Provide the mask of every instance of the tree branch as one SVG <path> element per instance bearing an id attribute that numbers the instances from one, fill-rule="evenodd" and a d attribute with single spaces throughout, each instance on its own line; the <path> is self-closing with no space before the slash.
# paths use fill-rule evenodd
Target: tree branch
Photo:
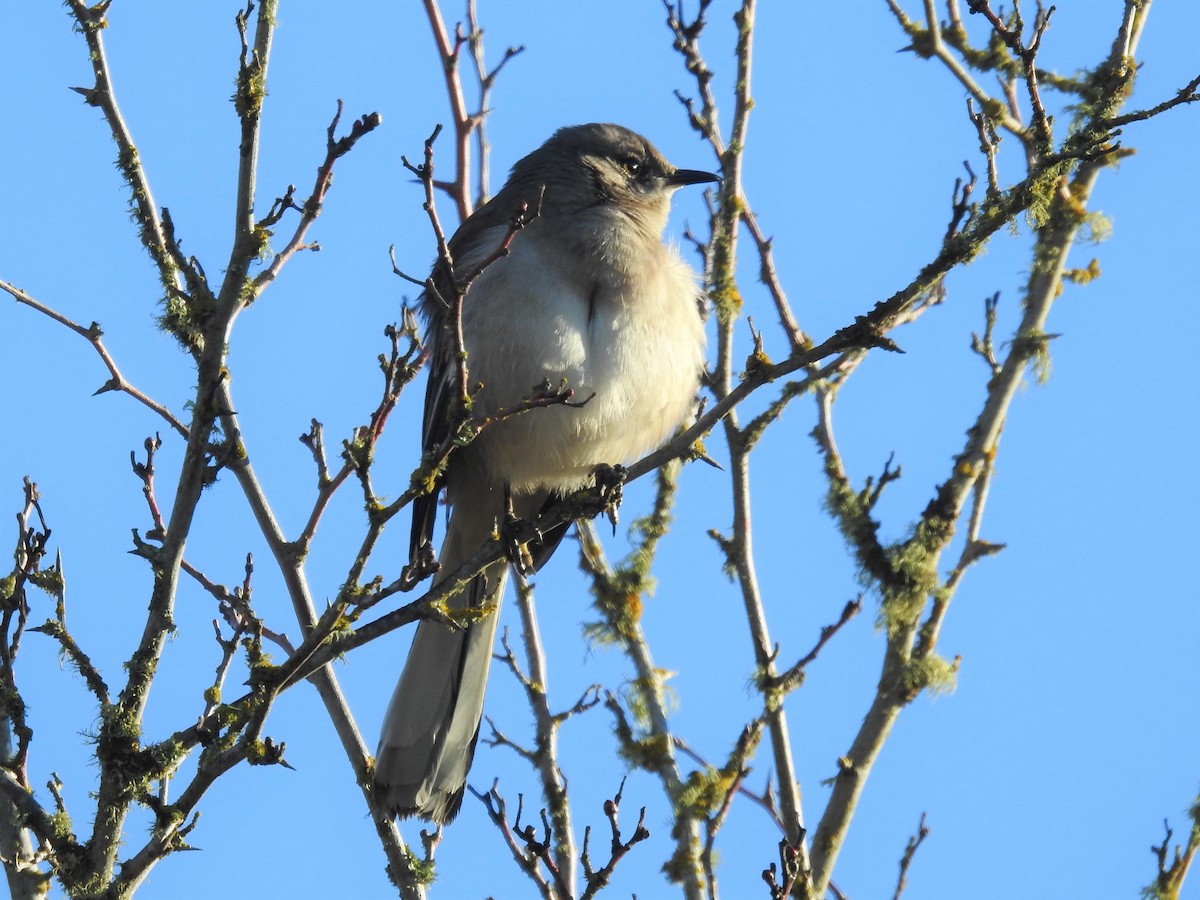
<path id="1" fill-rule="evenodd" d="M 38 311 L 87 340 L 100 357 L 110 374 L 110 379 L 96 391 L 96 395 L 110 391 L 119 391 L 128 395 L 161 417 L 181 436 L 186 439 L 188 435 L 187 427 L 165 407 L 134 386 L 124 378 L 102 340 L 103 332 L 98 323 L 92 322 L 88 327 L 82 326 L 6 281 L 0 280 L 0 288 L 20 303 Z"/>

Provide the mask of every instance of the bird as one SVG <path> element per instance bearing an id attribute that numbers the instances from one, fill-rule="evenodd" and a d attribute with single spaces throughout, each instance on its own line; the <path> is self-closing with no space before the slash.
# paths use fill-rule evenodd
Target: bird
<path id="1" fill-rule="evenodd" d="M 455 280 L 484 266 L 468 286 L 461 305 L 461 347 L 465 349 L 472 420 L 493 419 L 471 442 L 452 451 L 436 489 L 414 503 L 410 552 L 414 563 L 431 550 L 438 495 L 444 490 L 449 516 L 433 583 L 437 585 L 483 546 L 506 520 L 532 521 L 546 505 L 593 482 L 596 470 L 634 460 L 665 444 L 694 413 L 706 359 L 702 295 L 697 274 L 664 237 L 672 194 L 682 186 L 720 181 L 715 173 L 673 167 L 645 137 L 617 124 L 594 123 L 562 128 L 516 164 L 503 188 L 462 223 L 448 244 L 453 276 L 441 261 L 421 299 L 429 371 L 423 426 L 423 447 L 426 455 L 445 445 L 450 432 L 452 399 L 461 389 L 453 307 Z M 388 814 L 447 824 L 459 813 L 477 740 L 508 562 L 489 564 L 452 603 L 494 609 L 464 628 L 420 620 L 381 729 L 373 777 L 374 796 Z M 505 416 L 547 385 L 565 385 L 576 400 Z M 529 545 L 534 569 L 544 563 L 567 531 L 568 523 Z M 533 209 L 531 220 L 514 234 L 514 209 Z"/>

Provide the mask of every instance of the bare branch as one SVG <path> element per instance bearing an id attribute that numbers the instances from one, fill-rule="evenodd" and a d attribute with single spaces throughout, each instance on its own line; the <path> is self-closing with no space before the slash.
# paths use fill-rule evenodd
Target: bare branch
<path id="1" fill-rule="evenodd" d="M 846 603 L 837 621 L 822 628 L 816 644 L 806 655 L 781 674 L 763 679 L 763 686 L 772 692 L 787 693 L 799 687 L 804 681 L 807 667 L 815 660 L 821 651 L 841 629 L 847 623 L 861 612 L 862 600 L 861 596 Z"/>
<path id="2" fill-rule="evenodd" d="M 474 125 L 474 118 L 468 113 L 462 87 L 459 65 L 462 47 L 467 39 L 458 28 L 452 43 L 443 18 L 437 0 L 422 0 L 439 55 L 455 131 L 455 172 L 453 181 L 444 186 L 456 205 L 459 221 L 465 221 L 473 211 L 469 186 L 469 175 L 471 166 L 470 145 L 470 135 Z"/>
<path id="3" fill-rule="evenodd" d="M 1192 823 L 1185 848 L 1175 845 L 1173 855 L 1169 858 L 1171 843 L 1174 834 L 1167 821 L 1163 823 L 1165 834 L 1161 845 L 1152 845 L 1151 852 L 1155 855 L 1158 869 L 1155 881 L 1143 890 L 1143 896 L 1157 900 L 1178 900 L 1191 865 L 1200 849 L 1200 798 L 1197 798 L 1189 812 Z"/>
<path id="4" fill-rule="evenodd" d="M 945 43 L 937 14 L 935 0 L 923 0 L 926 21 L 924 30 L 907 19 L 894 0 L 887 0 L 889 6 L 901 25 L 913 40 L 913 49 L 926 58 L 937 58 L 951 73 L 981 107 L 987 116 L 1004 129 L 1022 139 L 1025 135 L 1025 128 L 1020 122 L 1007 113 L 1001 103 L 984 91 Z"/>
<path id="5" fill-rule="evenodd" d="M 490 160 L 490 144 L 487 137 L 486 123 L 490 110 L 490 96 L 499 73 L 509 61 L 524 51 L 524 46 L 508 47 L 499 62 L 489 71 L 486 65 L 483 49 L 483 30 L 478 21 L 476 0 L 467 0 L 467 17 L 469 32 L 467 37 L 479 84 L 478 110 L 473 119 L 479 159 L 477 170 L 477 188 L 475 200 L 475 207 L 482 206 L 489 198 Z"/>
<path id="6" fill-rule="evenodd" d="M 107 24 L 105 17 L 110 0 L 91 6 L 81 0 L 68 0 L 68 5 L 87 44 L 95 83 L 91 88 L 74 88 L 90 106 L 98 107 L 102 111 L 118 149 L 117 165 L 129 188 L 141 241 L 157 267 L 161 283 L 167 292 L 182 290 L 183 285 L 151 191 L 150 185 L 131 134 L 123 118 L 113 91 L 109 65 L 102 33 Z"/>
<path id="7" fill-rule="evenodd" d="M 558 895 L 556 886 L 539 867 L 539 863 L 544 861 L 549 842 L 549 834 L 544 841 L 538 842 L 532 825 L 522 829 L 520 823 L 523 806 L 523 795 L 519 795 L 519 806 L 513 825 L 509 825 L 507 818 L 507 804 L 498 790 L 498 779 L 487 793 L 481 793 L 468 784 L 467 790 L 483 804 L 491 821 L 500 831 L 516 863 L 534 883 L 542 897 L 548 900 L 558 900 L 559 895 L 569 898 L 570 894 Z"/>
<path id="8" fill-rule="evenodd" d="M 188 437 L 188 428 L 165 407 L 135 387 L 124 378 L 102 341 L 103 331 L 96 322 L 84 327 L 5 281 L 0 280 L 0 288 L 14 298 L 17 302 L 30 307 L 58 322 L 88 341 L 104 363 L 112 377 L 94 393 L 99 394 L 111 391 L 119 391 L 127 394 L 157 414 L 184 438 Z"/>
<path id="9" fill-rule="evenodd" d="M 1194 78 L 1173 97 L 1152 107 L 1112 118 L 1106 123 L 1109 128 L 1117 128 L 1133 122 L 1148 120 L 1180 105 L 1194 103 L 1200 100 L 1200 75 Z"/>
<path id="10" fill-rule="evenodd" d="M 615 796 L 604 803 L 604 812 L 610 827 L 610 856 L 608 862 L 598 870 L 593 870 L 589 860 L 583 863 L 588 884 L 580 900 L 589 900 L 607 885 L 615 868 L 634 846 L 650 837 L 650 832 L 645 826 L 646 808 L 642 806 L 633 834 L 626 840 L 622 840 L 618 819 L 620 805 L 624 787 L 624 778 Z M 584 838 L 583 860 L 588 858 L 588 837 Z"/>
<path id="11" fill-rule="evenodd" d="M 294 254 L 304 249 L 320 250 L 319 245 L 305 243 L 307 232 L 321 212 L 325 197 L 332 184 L 333 169 L 337 160 L 351 151 L 357 142 L 376 128 L 382 123 L 382 116 L 376 112 L 365 115 L 354 121 L 348 133 L 340 138 L 334 138 L 343 110 L 343 103 L 338 99 L 336 112 L 327 130 L 326 157 L 318 168 L 315 183 L 311 193 L 300 208 L 301 218 L 284 249 L 274 255 L 269 265 L 253 279 L 253 294 L 246 301 L 251 302 L 277 277 L 281 269 Z M 282 206 L 290 204 L 291 187 L 288 196 L 275 202 Z M 257 225 L 260 229 L 266 227 L 265 220 Z M 275 214 L 274 207 L 268 218 Z"/>
<path id="12" fill-rule="evenodd" d="M 926 815 L 923 811 L 920 818 L 917 833 L 910 838 L 900 861 L 897 885 L 892 900 L 900 900 L 902 894 L 907 886 L 907 877 L 908 871 L 917 850 L 929 834 L 929 829 L 926 824 Z"/>
<path id="13" fill-rule="evenodd" d="M 539 628 L 534 591 L 524 576 L 518 573 L 515 579 L 517 590 L 517 605 L 522 625 L 522 636 L 528 668 L 528 678 L 523 674 L 508 643 L 506 632 L 502 641 L 506 654 L 500 658 L 507 664 L 525 690 L 526 698 L 534 717 L 534 736 L 536 752 L 525 756 L 538 772 L 544 800 L 547 806 L 554 835 L 553 858 L 559 877 L 571 896 L 575 891 L 575 834 L 566 779 L 559 765 L 558 734 L 560 725 L 573 714 L 595 706 L 599 701 L 599 686 L 595 685 L 586 692 L 572 710 L 558 714 L 552 713 L 549 704 L 549 670 Z"/>
<path id="14" fill-rule="evenodd" d="M 662 671 L 656 666 L 640 622 L 641 594 L 654 550 L 668 523 L 677 467 L 665 467 L 659 471 L 655 511 L 634 526 L 641 534 L 641 544 L 616 573 L 608 564 L 591 522 L 579 521 L 576 525 L 581 547 L 581 566 L 592 577 L 596 609 L 603 615 L 603 622 L 586 628 L 595 639 L 617 641 L 637 671 L 632 688 L 645 719 L 644 735 L 635 735 L 624 718 L 624 712 L 612 694 L 607 694 L 605 704 L 618 720 L 617 734 L 623 756 L 629 761 L 658 776 L 668 797 L 676 807 L 675 851 L 669 877 L 682 885 L 686 897 L 698 898 L 704 895 L 704 886 L 700 879 L 702 846 L 699 831 L 699 810 L 682 803 L 685 783 L 674 754 L 673 733 L 668 720 L 665 683 Z"/>

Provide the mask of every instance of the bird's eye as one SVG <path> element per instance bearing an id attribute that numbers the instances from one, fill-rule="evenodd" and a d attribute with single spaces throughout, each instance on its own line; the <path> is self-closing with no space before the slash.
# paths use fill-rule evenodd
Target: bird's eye
<path id="1" fill-rule="evenodd" d="M 621 160 L 621 164 L 628 174 L 634 176 L 639 174 L 643 166 L 642 160 L 634 156 L 628 156 Z"/>

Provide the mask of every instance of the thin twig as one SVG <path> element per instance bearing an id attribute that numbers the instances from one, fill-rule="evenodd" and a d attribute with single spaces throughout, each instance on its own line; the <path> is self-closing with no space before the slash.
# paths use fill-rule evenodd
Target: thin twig
<path id="1" fill-rule="evenodd" d="M 524 51 L 524 46 L 507 47 L 499 63 L 489 71 L 486 66 L 483 48 L 483 28 L 479 25 L 476 0 L 467 0 L 468 41 L 479 84 L 478 109 L 474 117 L 476 142 L 479 155 L 475 207 L 482 206 L 489 198 L 490 160 L 490 144 L 487 137 L 486 123 L 490 110 L 490 97 L 499 73 L 510 60 Z"/>
<path id="2" fill-rule="evenodd" d="M 360 139 L 371 132 L 382 123 L 381 114 L 374 112 L 363 116 L 353 122 L 348 133 L 340 138 L 334 138 L 343 110 L 343 103 L 339 98 L 336 112 L 327 130 L 325 158 L 319 166 L 312 191 L 301 207 L 301 218 L 284 249 L 274 255 L 267 267 L 253 279 L 253 292 L 246 302 L 251 301 L 270 285 L 290 258 L 303 249 L 320 250 L 319 245 L 306 243 L 305 238 L 311 226 L 321 213 L 324 200 L 332 184 L 334 166 L 338 159 L 350 152 Z"/>
<path id="3" fill-rule="evenodd" d="M 68 0 L 70 9 L 87 44 L 95 83 L 91 88 L 74 88 L 90 106 L 101 108 L 118 149 L 117 165 L 128 185 L 142 244 L 146 248 L 155 264 L 165 291 L 181 291 L 183 287 L 157 208 L 149 182 L 129 129 L 123 118 L 112 87 L 112 79 L 102 33 L 107 26 L 106 15 L 110 0 L 90 6 L 82 0 Z"/>
<path id="4" fill-rule="evenodd" d="M 917 850 L 929 834 L 929 829 L 926 824 L 926 815 L 923 811 L 920 818 L 917 833 L 909 839 L 899 865 L 899 872 L 896 889 L 893 896 L 893 900 L 900 900 L 902 894 L 907 886 L 907 875 L 913 859 Z"/>
<path id="5" fill-rule="evenodd" d="M 188 437 L 188 428 L 165 407 L 134 386 L 123 375 L 102 341 L 103 331 L 96 321 L 85 327 L 37 300 L 25 292 L 5 281 L 0 280 L 0 288 L 20 303 L 34 309 L 68 328 L 88 341 L 99 356 L 110 374 L 110 379 L 94 393 L 99 394 L 111 391 L 119 391 L 128 395 L 157 414 L 184 438 Z"/>
<path id="6" fill-rule="evenodd" d="M 469 186 L 469 175 L 471 167 L 470 136 L 474 126 L 474 118 L 468 113 L 462 86 L 460 69 L 461 49 L 466 37 L 457 29 L 453 42 L 446 28 L 437 0 L 422 0 L 438 52 L 455 131 L 455 172 L 453 181 L 439 186 L 444 188 L 451 196 L 457 210 L 459 221 L 464 223 L 473 211 Z"/>

